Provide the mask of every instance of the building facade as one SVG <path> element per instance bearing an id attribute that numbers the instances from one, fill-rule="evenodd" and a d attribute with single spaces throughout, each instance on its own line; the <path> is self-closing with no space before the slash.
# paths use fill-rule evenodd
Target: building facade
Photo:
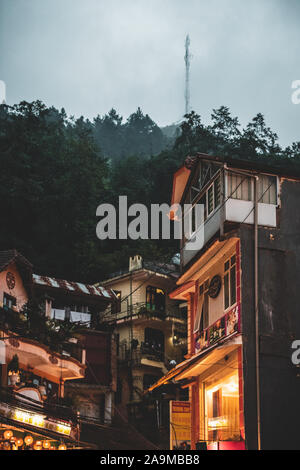
<path id="1" fill-rule="evenodd" d="M 149 389 L 153 390 L 169 382 L 188 388 L 191 405 L 192 449 L 299 449 L 295 416 L 299 415 L 299 400 L 300 384 L 296 366 L 291 361 L 293 340 L 299 338 L 300 322 L 296 307 L 300 299 L 295 279 L 299 278 L 300 253 L 298 239 L 300 220 L 297 204 L 300 197 L 300 178 L 288 166 L 275 170 L 265 163 L 240 161 L 199 154 L 187 159 L 185 165 L 174 175 L 173 204 L 190 204 L 182 219 L 189 218 L 190 224 L 181 241 L 181 275 L 177 282 L 177 288 L 170 294 L 170 298 L 188 302 L 188 353 L 185 359 Z M 179 218 L 175 207 L 173 219 Z"/>
<path id="2" fill-rule="evenodd" d="M 99 357 L 94 358 L 91 350 L 99 344 L 93 339 L 98 333 L 92 331 L 91 325 L 93 321 L 89 312 L 92 308 L 105 309 L 115 298 L 114 294 L 103 288 L 96 289 L 85 285 L 34 275 L 31 263 L 15 250 L 0 252 L 0 424 L 0 449 L 50 449 L 82 448 L 80 441 L 81 420 L 79 413 L 85 393 L 76 393 L 76 399 L 80 398 L 78 406 L 69 402 L 66 391 L 69 383 L 84 382 L 88 393 L 95 383 L 90 377 L 91 366 L 99 365 L 96 375 L 102 382 L 104 398 L 109 395 L 107 402 L 111 404 L 112 396 L 110 368 L 107 372 L 108 357 L 111 358 L 110 341 L 102 342 L 102 348 L 97 349 Z M 69 328 L 65 319 L 55 320 L 55 302 L 59 302 L 68 307 L 63 311 L 72 318 L 72 311 L 76 312 L 73 324 L 74 329 Z M 87 305 L 85 313 L 89 318 L 77 318 L 84 313 L 73 305 Z M 85 327 L 88 319 L 90 328 Z M 101 368 L 100 360 L 105 361 Z M 103 333 L 107 339 L 108 334 Z"/>
<path id="3" fill-rule="evenodd" d="M 186 352 L 186 315 L 187 303 L 170 299 L 168 295 L 174 288 L 176 279 L 178 275 L 174 265 L 159 264 L 144 262 L 139 255 L 129 259 L 129 270 L 114 275 L 109 279 L 100 283 L 104 286 L 114 290 L 119 299 L 118 307 L 107 311 L 103 320 L 114 326 L 114 331 L 117 341 L 117 356 L 118 362 L 116 402 L 124 413 L 128 412 L 134 419 L 140 412 L 140 405 L 144 400 L 144 392 L 155 382 L 177 363 L 181 362 Z M 155 414 L 151 407 L 151 419 L 155 420 Z"/>

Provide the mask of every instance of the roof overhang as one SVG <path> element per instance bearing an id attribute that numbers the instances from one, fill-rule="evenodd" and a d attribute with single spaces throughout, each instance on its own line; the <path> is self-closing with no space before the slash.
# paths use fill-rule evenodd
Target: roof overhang
<path id="1" fill-rule="evenodd" d="M 217 240 L 189 267 L 182 275 L 177 281 L 178 286 L 182 284 L 197 280 L 199 277 L 203 275 L 220 259 L 232 248 L 234 247 L 236 243 L 239 239 L 237 237 L 233 237 L 221 241 Z"/>
<path id="2" fill-rule="evenodd" d="M 204 351 L 202 351 L 176 366 L 163 377 L 150 387 L 147 391 L 148 392 L 152 391 L 157 388 L 170 382 L 170 381 L 177 382 L 195 377 L 200 375 L 212 366 L 219 364 L 219 361 L 227 355 L 240 347 L 242 343 L 241 335 L 235 335 L 231 338 L 226 338 L 225 342 L 219 342 L 218 345 L 214 345 Z"/>
<path id="3" fill-rule="evenodd" d="M 86 366 L 74 358 L 55 353 L 46 346 L 34 340 L 14 336 L 13 333 L 9 332 L 10 337 L 4 340 L 5 346 L 5 356 L 7 364 L 11 360 L 14 355 L 18 355 L 20 367 L 25 370 L 29 370 L 33 373 L 56 383 L 59 383 L 62 378 L 63 381 L 84 378 Z M 7 336 L 6 331 L 3 336 Z"/>

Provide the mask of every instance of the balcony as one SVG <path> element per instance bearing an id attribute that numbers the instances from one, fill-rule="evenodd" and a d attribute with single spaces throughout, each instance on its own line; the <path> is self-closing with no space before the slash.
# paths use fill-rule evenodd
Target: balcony
<path id="1" fill-rule="evenodd" d="M 141 345 L 136 347 L 132 346 L 126 342 L 121 344 L 119 350 L 118 360 L 120 363 L 127 364 L 133 366 L 146 366 L 157 367 L 163 369 L 170 369 L 170 361 L 174 361 L 178 363 L 183 360 L 183 354 L 179 351 L 175 351 L 172 353 L 172 357 L 167 357 L 164 351 L 146 343 L 141 343 Z"/>
<path id="2" fill-rule="evenodd" d="M 195 353 L 198 353 L 210 347 L 219 342 L 236 334 L 240 332 L 240 308 L 239 304 L 232 308 L 223 316 L 213 324 L 199 333 L 195 333 Z"/>
<path id="3" fill-rule="evenodd" d="M 160 310 L 150 309 L 146 303 L 137 303 L 132 306 L 132 310 L 129 305 L 125 312 L 115 314 L 111 314 L 109 320 L 108 318 L 109 323 L 121 323 L 139 319 L 142 320 L 151 320 L 166 321 L 175 322 L 184 325 L 186 324 L 186 315 L 182 314 L 179 308 L 173 307 L 170 309 Z"/>
<path id="4" fill-rule="evenodd" d="M 239 224 L 243 223 L 250 224 L 254 224 L 254 180 L 245 174 L 235 174 L 234 171 L 220 169 L 214 175 L 202 188 L 197 191 L 192 187 L 188 193 L 185 204 L 191 204 L 192 208 L 184 215 L 185 227 L 189 224 L 191 228 L 189 237 L 184 237 L 181 250 L 182 260 L 184 266 L 191 261 L 196 254 L 206 245 L 208 241 L 220 231 L 225 226 L 226 222 Z M 260 174 L 258 180 L 258 224 L 263 226 L 276 227 L 276 211 L 278 204 L 278 181 L 276 177 Z M 202 209 L 199 213 L 196 209 L 196 205 L 201 205 Z"/>
<path id="5" fill-rule="evenodd" d="M 51 312 L 50 313 L 51 319 L 63 321 L 66 320 L 70 321 L 70 323 L 77 323 L 87 326 L 85 327 L 90 327 L 91 323 L 91 315 L 90 313 L 74 311 L 67 309 L 63 309 L 51 308 Z"/>
<path id="6" fill-rule="evenodd" d="M 39 376 L 47 376 L 52 377 L 51 381 L 58 382 L 65 380 L 83 378 L 85 374 L 84 357 L 84 351 L 74 337 L 74 332 L 65 324 L 59 326 L 52 322 L 47 322 L 43 316 L 33 317 L 32 312 L 27 316 L 23 313 L 5 307 L 0 309 L 0 355 L 3 363 L 8 364 L 14 356 L 17 356 L 20 363 L 20 368 L 26 370 L 30 368 L 31 372 Z"/>

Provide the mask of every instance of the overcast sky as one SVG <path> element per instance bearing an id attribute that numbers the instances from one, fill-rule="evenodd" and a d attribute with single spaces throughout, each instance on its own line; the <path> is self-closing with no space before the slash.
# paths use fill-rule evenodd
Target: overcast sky
<path id="1" fill-rule="evenodd" d="M 139 106 L 159 124 L 164 125 L 180 120 L 184 112 L 184 44 L 186 33 L 190 34 L 192 58 L 191 71 L 191 106 L 207 123 L 212 109 L 226 104 L 244 125 L 258 112 L 264 113 L 269 126 L 278 133 L 282 144 L 286 145 L 300 139 L 300 105 L 291 104 L 291 85 L 294 80 L 300 80 L 300 0 L 45 0 L 0 0 L 0 79 L 6 82 L 8 105 L 24 99 L 28 101 L 40 99 L 48 105 L 66 109 L 67 113 L 90 118 L 108 112 L 113 106 L 125 118 Z"/>

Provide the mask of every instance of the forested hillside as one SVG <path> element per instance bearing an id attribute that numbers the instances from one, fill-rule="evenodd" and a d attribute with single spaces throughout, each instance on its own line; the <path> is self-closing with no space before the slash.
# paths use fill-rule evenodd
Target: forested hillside
<path id="1" fill-rule="evenodd" d="M 168 260 L 178 249 L 178 242 L 172 241 L 124 240 L 101 241 L 97 239 L 95 230 L 97 222 L 96 207 L 103 202 L 109 202 L 117 205 L 119 195 L 127 195 L 129 204 L 136 202 L 148 204 L 170 202 L 173 173 L 182 163 L 186 155 L 199 151 L 248 159 L 270 158 L 277 162 L 288 157 L 296 166 L 300 160 L 300 143 L 295 143 L 283 150 L 279 145 L 277 135 L 266 125 L 263 115 L 259 114 L 242 130 L 236 117 L 232 117 L 228 108 L 222 107 L 213 111 L 211 125 L 204 125 L 198 115 L 193 112 L 186 116 L 180 127 L 176 141 L 169 132 L 164 132 L 146 115 L 139 109 L 125 121 L 113 109 L 105 116 L 97 116 L 92 122 L 83 118 L 76 119 L 69 117 L 63 109 L 47 108 L 40 100 L 32 103 L 22 102 L 11 107 L 4 104 L 0 106 L 0 198 L 1 214 L 0 249 L 16 248 L 32 261 L 37 272 L 64 278 L 92 282 L 102 279 L 111 272 L 127 266 L 129 255 L 140 253 L 147 259 Z"/>

